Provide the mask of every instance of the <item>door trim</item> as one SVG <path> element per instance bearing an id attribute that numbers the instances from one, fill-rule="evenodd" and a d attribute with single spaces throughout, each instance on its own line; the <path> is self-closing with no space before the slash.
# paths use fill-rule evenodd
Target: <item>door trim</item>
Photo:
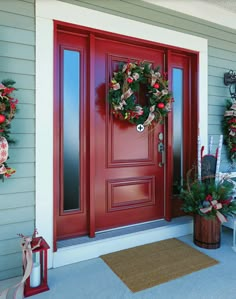
<path id="1" fill-rule="evenodd" d="M 88 96 L 84 92 L 80 103 L 87 106 L 82 114 L 83 118 L 88 120 L 87 129 L 83 130 L 81 137 L 84 141 L 84 136 L 88 136 L 89 142 L 86 146 L 87 150 L 81 156 L 81 162 L 86 161 L 87 176 L 81 175 L 81 183 L 83 188 L 87 190 L 81 198 L 81 203 L 87 207 L 86 211 L 83 211 L 83 218 L 79 218 L 78 212 L 72 217 L 71 213 L 58 213 L 58 201 L 62 201 L 63 196 L 61 191 L 63 172 L 62 173 L 63 162 L 58 162 L 58 156 L 61 156 L 60 137 L 61 128 L 58 135 L 58 128 L 61 127 L 58 121 L 58 103 L 60 96 L 56 94 L 62 87 L 58 85 L 55 91 L 54 102 L 55 111 L 54 116 L 54 130 L 57 134 L 54 134 L 54 220 L 55 228 L 54 233 L 55 240 L 68 237 L 76 237 L 81 233 L 85 234 L 85 230 L 81 231 L 81 227 L 84 227 L 84 216 L 87 220 L 87 227 L 86 232 L 90 237 L 94 237 L 96 231 L 102 229 L 99 225 L 101 218 L 95 216 L 96 199 L 95 188 L 96 184 L 95 175 L 97 171 L 94 166 L 99 164 L 100 158 L 96 159 L 95 136 L 97 136 L 95 123 L 94 120 L 96 107 L 94 103 L 96 86 L 95 85 L 95 67 L 96 63 L 95 58 L 97 54 L 96 42 L 108 42 L 107 47 L 111 44 L 116 47 L 106 51 L 115 51 L 116 54 L 118 45 L 130 47 L 142 47 L 145 53 L 145 49 L 153 52 L 155 63 L 160 63 L 164 72 L 169 65 L 169 86 L 171 86 L 172 62 L 172 57 L 185 57 L 188 61 L 197 60 L 198 56 L 195 52 L 191 52 L 170 47 L 166 48 L 160 44 L 133 38 L 131 42 L 129 37 L 102 31 L 94 30 L 90 28 L 66 24 L 55 20 L 54 24 L 56 40 L 55 38 L 55 47 L 61 54 L 61 50 L 65 47 L 78 48 L 82 47 L 80 43 L 85 47 L 87 55 L 85 55 L 87 63 L 85 79 Z M 161 207 L 164 208 L 162 215 L 167 220 L 171 220 L 171 213 L 172 191 L 171 193 L 173 164 L 172 157 L 172 138 L 173 126 L 171 123 L 172 117 L 172 113 L 170 113 L 164 124 L 165 135 L 166 153 L 168 158 L 165 164 L 163 178 L 164 184 L 162 200 L 158 197 L 155 199 L 162 202 Z M 192 122 L 193 118 L 195 121 L 195 115 L 189 113 L 189 107 L 197 112 L 196 86 L 192 84 L 196 84 L 196 78 L 191 82 L 192 88 L 189 86 L 192 76 L 196 70 L 189 65 L 186 69 L 184 82 L 188 82 L 185 88 L 186 92 L 184 97 L 186 102 L 184 117 L 184 127 L 186 127 L 185 139 L 189 140 L 189 130 L 185 122 L 190 123 L 194 123 L 194 133 L 191 132 L 194 140 L 197 140 L 197 121 Z M 192 154 L 188 154 L 190 149 L 184 139 L 183 149 L 185 149 L 187 160 L 185 164 L 188 169 L 195 159 Z M 108 154 L 107 168 L 112 166 L 117 167 L 111 160 L 110 154 L 111 148 L 105 150 Z M 54 75 L 56 82 L 61 82 L 58 77 L 58 69 L 56 69 Z M 124 164 L 121 160 L 119 166 L 132 166 L 125 160 Z M 61 65 L 62 56 L 60 59 L 55 59 L 55 64 Z M 141 166 L 140 161 L 133 160 L 136 166 Z M 68 221 L 72 224 L 68 226 L 68 230 L 64 229 Z M 76 230 L 76 223 L 80 223 L 80 229 Z M 147 166 L 149 162 L 145 160 L 143 165 Z M 195 92 L 191 95 L 189 91 L 193 89 Z M 108 133 L 109 137 L 111 132 L 109 125 Z M 83 120 L 80 125 L 84 129 Z M 99 167 L 103 168 L 103 162 Z M 160 170 L 157 166 L 158 171 L 160 176 Z M 83 43 L 79 39 L 83 38 Z M 80 63 L 84 66 L 84 61 Z M 169 124 L 168 129 L 165 126 Z M 166 55 L 169 59 L 165 59 Z M 195 143 L 193 140 L 193 148 Z"/>
<path id="2" fill-rule="evenodd" d="M 90 55 L 89 59 L 90 63 L 89 76 L 90 80 L 89 95 L 90 103 L 90 107 L 89 111 L 95 111 L 95 101 L 91 99 L 95 98 L 95 85 L 94 80 L 91 80 L 94 75 L 95 71 L 95 38 L 94 34 L 90 34 L 89 43 L 90 41 L 90 50 L 89 55 Z M 94 186 L 95 184 L 95 158 L 94 154 L 96 149 L 95 148 L 95 140 L 94 136 L 95 128 L 95 118 L 91 116 L 90 121 L 90 156 L 89 163 L 90 171 L 89 178 L 90 185 Z M 94 195 L 95 189 L 93 188 L 89 188 L 90 192 L 89 201 L 89 233 L 90 237 L 94 237 L 95 235 L 95 193 Z M 94 113 L 90 113 L 90 115 L 94 115 Z"/>
<path id="3" fill-rule="evenodd" d="M 54 35 L 53 20 L 58 20 L 101 30 L 108 30 L 117 33 L 139 38 L 148 39 L 152 41 L 176 47 L 184 48 L 191 51 L 195 51 L 199 52 L 199 83 L 198 87 L 199 101 L 199 132 L 203 144 L 207 145 L 207 122 L 208 112 L 207 108 L 208 82 L 208 51 L 207 40 L 202 38 L 162 28 L 155 26 L 105 13 L 54 0 L 48 1 L 40 1 L 36 0 L 36 104 L 36 205 L 36 226 L 41 235 L 45 237 L 51 248 L 49 252 L 49 267 L 52 267 L 53 253 L 53 221 L 52 217 L 53 213 L 53 127 L 53 81 L 54 55 L 53 49 Z M 97 19 L 104 20 L 98 24 Z M 47 90 L 47 96 L 45 96 L 45 90 Z M 45 172 L 45 164 L 47 167 Z"/>

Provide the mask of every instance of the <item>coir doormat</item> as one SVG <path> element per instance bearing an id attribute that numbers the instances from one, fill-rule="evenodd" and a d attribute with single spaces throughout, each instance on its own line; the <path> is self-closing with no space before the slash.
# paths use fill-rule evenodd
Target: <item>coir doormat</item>
<path id="1" fill-rule="evenodd" d="M 124 250 L 101 256 L 101 257 L 105 262 L 120 278 L 128 287 L 131 291 L 135 292 L 161 284 L 185 275 L 214 265 L 218 263 L 216 260 L 204 254 L 190 246 L 177 239 L 176 238 L 161 241 Z"/>

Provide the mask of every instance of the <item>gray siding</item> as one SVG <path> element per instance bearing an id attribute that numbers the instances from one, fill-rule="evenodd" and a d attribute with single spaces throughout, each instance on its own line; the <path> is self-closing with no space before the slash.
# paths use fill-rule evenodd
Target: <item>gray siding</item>
<path id="1" fill-rule="evenodd" d="M 9 158 L 8 162 L 10 166 L 16 169 L 16 174 L 4 182 L 0 182 L 0 280 L 22 274 L 22 268 L 20 238 L 16 235 L 19 233 L 32 234 L 34 227 L 35 169 L 35 37 L 34 0 L 1 0 L 0 13 L 0 82 L 4 79 L 12 79 L 16 82 L 15 87 L 19 89 L 14 94 L 19 99 L 18 112 L 12 122 L 11 136 L 15 139 L 16 143 L 10 146 Z"/>
<path id="2" fill-rule="evenodd" d="M 61 0 L 61 1 L 75 4 L 89 8 L 98 10 L 120 16 L 174 30 L 190 34 L 208 39 L 209 49 L 208 65 L 209 81 L 208 101 L 209 117 L 208 133 L 214 137 L 214 146 L 217 147 L 220 133 L 222 135 L 221 126 L 221 122 L 226 98 L 229 98 L 228 88 L 223 83 L 223 75 L 230 69 L 236 70 L 236 30 L 231 29 L 180 13 L 140 1 L 134 0 L 84 0 Z M 223 145 L 222 154 L 221 171 L 227 171 L 230 167 L 229 163 L 226 156 L 226 150 Z"/>

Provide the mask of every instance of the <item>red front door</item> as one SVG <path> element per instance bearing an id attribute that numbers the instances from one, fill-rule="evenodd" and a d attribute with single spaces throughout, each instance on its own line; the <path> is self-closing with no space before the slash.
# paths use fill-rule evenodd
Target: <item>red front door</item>
<path id="1" fill-rule="evenodd" d="M 171 219 L 171 213 L 173 180 L 179 179 L 196 159 L 197 122 L 197 78 L 196 74 L 197 58 L 195 54 L 183 52 L 177 49 L 171 49 L 149 42 L 111 34 L 81 27 L 70 27 L 64 24 L 55 22 L 55 64 L 54 139 L 54 241 L 61 239 L 84 235 L 94 236 L 95 232 L 112 228 L 164 218 Z M 154 123 L 142 132 L 138 132 L 135 125 L 113 118 L 108 101 L 109 84 L 114 71 L 118 70 L 120 63 L 144 61 L 151 63 L 155 67 L 159 66 L 161 72 L 168 70 L 168 78 L 176 97 L 175 110 L 170 113 L 167 121 L 163 124 Z M 138 98 L 140 105 L 146 105 L 145 89 L 141 86 Z M 167 158 L 164 165 L 162 153 L 158 151 L 160 143 L 163 143 Z M 172 123 L 177 119 L 176 128 Z"/>
<path id="2" fill-rule="evenodd" d="M 162 157 L 160 152 L 158 152 L 159 134 L 163 134 L 164 126 L 156 123 L 152 126 L 148 127 L 142 132 L 138 132 L 135 125 L 130 124 L 126 121 L 116 120 L 111 114 L 109 104 L 105 100 L 107 96 L 109 88 L 109 80 L 111 79 L 113 72 L 118 70 L 119 64 L 129 61 L 146 61 L 152 63 L 154 67 L 159 66 L 163 72 L 164 64 L 164 52 L 160 49 L 127 44 L 127 43 L 98 38 L 95 42 L 95 105 L 96 109 L 95 118 L 95 159 L 96 163 L 95 172 L 95 229 L 100 230 L 163 218 L 164 214 L 164 167 L 161 162 Z M 146 100 L 145 95 L 141 90 L 139 97 L 139 101 L 144 104 Z"/>

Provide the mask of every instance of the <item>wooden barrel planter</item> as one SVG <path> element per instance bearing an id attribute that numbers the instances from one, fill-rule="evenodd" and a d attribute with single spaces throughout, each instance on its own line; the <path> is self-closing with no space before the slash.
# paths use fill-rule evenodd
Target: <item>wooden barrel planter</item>
<path id="1" fill-rule="evenodd" d="M 216 218 L 210 219 L 206 219 L 206 218 L 199 215 L 194 215 L 194 244 L 200 247 L 208 249 L 216 249 L 220 247 L 221 243 L 221 223 Z"/>

